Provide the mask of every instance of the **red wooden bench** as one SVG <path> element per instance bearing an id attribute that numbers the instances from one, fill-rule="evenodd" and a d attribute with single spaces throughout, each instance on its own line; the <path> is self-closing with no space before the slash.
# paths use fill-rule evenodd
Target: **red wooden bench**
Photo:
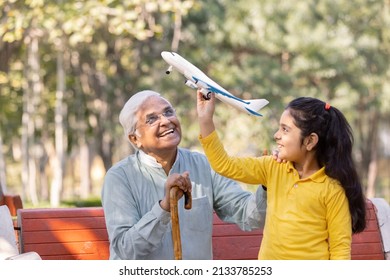
<path id="1" fill-rule="evenodd" d="M 103 210 L 101 207 L 85 207 L 81 208 L 66 208 L 24 209 L 19 209 L 18 214 L 19 244 L 21 252 L 35 251 L 45 260 L 103 260 L 109 258 L 109 244 Z"/>
<path id="2" fill-rule="evenodd" d="M 12 217 L 17 215 L 17 210 L 23 208 L 23 204 L 20 196 L 18 195 L 4 195 L 0 197 L 0 205 L 6 205 L 8 208 Z"/>
<path id="3" fill-rule="evenodd" d="M 31 251 L 35 251 L 45 260 L 104 260 L 109 258 L 109 243 L 105 223 L 103 209 L 99 207 L 86 208 L 24 209 L 18 209 L 18 221 L 20 249 L 21 253 Z M 257 259 L 258 252 L 262 237 L 262 231 L 243 232 L 236 225 L 223 222 L 214 214 L 213 243 L 213 249 L 214 259 Z M 367 217 L 368 225 L 365 231 L 353 236 L 352 251 L 352 259 L 384 260 L 385 256 L 382 239 L 378 224 L 375 207 L 371 201 L 367 201 L 367 207 L 368 213 Z"/>

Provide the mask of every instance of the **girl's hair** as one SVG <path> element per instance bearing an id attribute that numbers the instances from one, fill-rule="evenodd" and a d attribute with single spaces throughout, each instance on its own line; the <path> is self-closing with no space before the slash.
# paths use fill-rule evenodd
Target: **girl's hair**
<path id="1" fill-rule="evenodd" d="M 349 203 L 349 208 L 352 219 L 352 230 L 354 234 L 363 231 L 366 226 L 366 216 L 365 199 L 362 186 L 352 157 L 352 147 L 354 141 L 351 128 L 344 116 L 338 109 L 329 105 L 329 104 L 317 99 L 308 97 L 301 97 L 292 101 L 287 105 L 286 110 L 288 109 L 294 120 L 295 125 L 301 130 L 302 139 L 312 133 L 316 133 L 319 139 L 316 148 L 316 156 L 320 166 L 325 166 L 325 173 L 330 177 L 339 181 L 344 190 Z"/>

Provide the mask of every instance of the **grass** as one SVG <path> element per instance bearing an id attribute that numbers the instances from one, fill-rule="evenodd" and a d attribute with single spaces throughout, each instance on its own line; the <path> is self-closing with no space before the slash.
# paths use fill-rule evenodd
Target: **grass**
<path id="1" fill-rule="evenodd" d="M 84 207 L 98 207 L 102 206 L 100 197 L 90 197 L 92 198 L 84 199 L 75 199 L 65 200 L 61 201 L 59 207 L 62 208 Z M 23 208 L 51 208 L 50 202 L 46 201 L 45 202 L 41 202 L 37 205 L 34 205 L 30 202 L 23 202 Z"/>

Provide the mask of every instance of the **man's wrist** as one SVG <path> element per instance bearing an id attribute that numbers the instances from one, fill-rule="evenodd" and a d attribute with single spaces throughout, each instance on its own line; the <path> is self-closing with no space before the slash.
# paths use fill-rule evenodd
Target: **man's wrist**
<path id="1" fill-rule="evenodd" d="M 159 203 L 160 207 L 164 210 L 168 212 L 170 212 L 170 208 L 168 204 L 167 204 L 165 200 L 160 200 Z"/>

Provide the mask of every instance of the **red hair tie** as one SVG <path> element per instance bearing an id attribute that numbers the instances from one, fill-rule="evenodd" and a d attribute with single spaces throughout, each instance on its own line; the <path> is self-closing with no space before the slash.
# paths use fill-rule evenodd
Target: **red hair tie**
<path id="1" fill-rule="evenodd" d="M 326 103 L 325 106 L 325 110 L 329 110 L 331 106 L 329 103 Z"/>

